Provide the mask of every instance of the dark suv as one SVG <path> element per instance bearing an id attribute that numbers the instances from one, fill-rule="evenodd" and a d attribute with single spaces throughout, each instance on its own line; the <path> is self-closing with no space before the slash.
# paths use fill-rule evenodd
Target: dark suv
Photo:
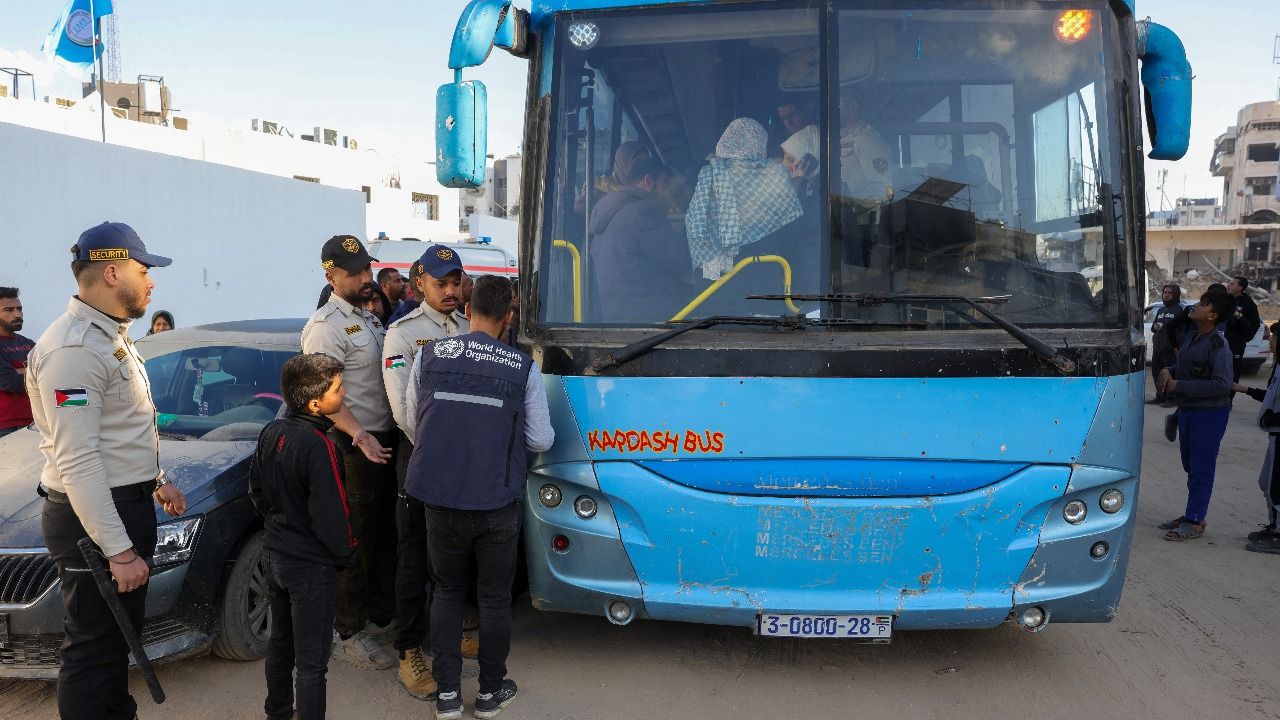
<path id="1" fill-rule="evenodd" d="M 261 555 L 261 524 L 247 497 L 248 464 L 261 428 L 283 410 L 278 376 L 283 362 L 300 351 L 301 319 L 232 322 L 180 329 L 149 336 L 136 342 L 147 368 L 157 411 L 162 467 L 188 498 L 188 512 L 180 518 L 170 518 L 157 508 L 159 531 L 142 638 L 150 659 L 173 658 L 211 651 L 227 659 L 250 660 L 263 656 L 270 625 Z M 63 616 L 56 570 L 44 547 L 41 526 L 42 499 L 35 492 L 43 464 L 38 433 L 30 427 L 0 439 L 0 677 L 55 679 L 57 673 Z"/>

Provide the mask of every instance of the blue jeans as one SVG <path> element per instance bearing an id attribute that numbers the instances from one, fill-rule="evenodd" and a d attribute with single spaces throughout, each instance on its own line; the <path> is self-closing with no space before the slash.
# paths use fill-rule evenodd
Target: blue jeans
<path id="1" fill-rule="evenodd" d="M 1182 464 L 1187 476 L 1188 497 L 1184 517 L 1195 523 L 1203 522 L 1206 517 L 1215 478 L 1217 456 L 1225 433 L 1230 413 L 1230 405 L 1218 408 L 1191 409 L 1178 408 L 1179 439 Z"/>
<path id="2" fill-rule="evenodd" d="M 332 637 L 336 608 L 336 569 L 330 566 L 301 560 L 264 549 L 269 573 L 268 588 L 272 622 L 265 666 L 267 696 L 264 709 L 269 720 L 288 720 L 294 716 L 295 699 L 298 718 L 322 720 L 326 715 L 326 673 L 332 647 Z M 297 671 L 295 696 L 294 667 Z"/>

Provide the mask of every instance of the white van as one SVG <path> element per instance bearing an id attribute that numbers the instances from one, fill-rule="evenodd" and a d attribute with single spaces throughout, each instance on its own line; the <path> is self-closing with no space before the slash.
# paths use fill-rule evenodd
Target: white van
<path id="1" fill-rule="evenodd" d="M 446 246 L 458 252 L 466 272 L 473 278 L 483 275 L 495 275 L 511 278 L 519 276 L 516 259 L 503 249 L 492 245 L 476 243 L 441 242 Z M 403 238 L 399 240 L 378 240 L 368 243 L 368 253 L 378 261 L 372 264 L 374 275 L 382 268 L 395 268 L 407 277 L 410 266 L 434 243 L 425 242 L 410 238 Z"/>

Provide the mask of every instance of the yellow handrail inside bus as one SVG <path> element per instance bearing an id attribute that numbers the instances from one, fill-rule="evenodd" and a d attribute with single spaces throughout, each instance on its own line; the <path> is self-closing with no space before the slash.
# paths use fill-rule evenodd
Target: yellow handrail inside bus
<path id="1" fill-rule="evenodd" d="M 565 240 L 553 240 L 553 247 L 568 249 L 572 259 L 573 305 L 573 316 L 574 322 L 582 323 L 582 300 L 581 257 L 579 251 L 575 245 Z"/>
<path id="2" fill-rule="evenodd" d="M 736 263 L 732 269 L 713 283 L 674 316 L 671 318 L 671 322 L 683 320 L 687 315 L 703 303 L 723 286 L 742 269 L 748 265 L 759 262 L 776 263 L 782 267 L 783 275 L 783 295 L 787 296 L 785 302 L 790 311 L 797 314 L 802 311 L 790 300 L 791 290 L 792 272 L 790 264 L 784 257 L 777 255 L 746 256 Z"/>

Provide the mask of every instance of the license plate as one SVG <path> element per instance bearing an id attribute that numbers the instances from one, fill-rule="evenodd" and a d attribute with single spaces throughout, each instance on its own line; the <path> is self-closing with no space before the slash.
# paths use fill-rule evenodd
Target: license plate
<path id="1" fill-rule="evenodd" d="M 850 638 L 883 642 L 889 642 L 892 632 L 892 616 L 876 615 L 820 615 L 798 614 L 774 614 L 762 613 L 757 616 L 756 634 L 763 636 L 822 638 Z"/>

